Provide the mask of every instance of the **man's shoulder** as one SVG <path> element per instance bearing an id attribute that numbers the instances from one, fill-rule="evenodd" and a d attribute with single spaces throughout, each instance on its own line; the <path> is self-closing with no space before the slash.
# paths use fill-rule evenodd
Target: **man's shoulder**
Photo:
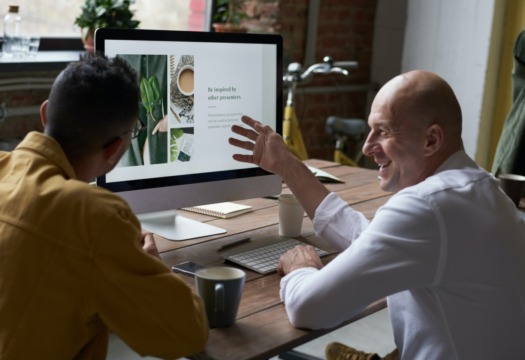
<path id="1" fill-rule="evenodd" d="M 416 193 L 422 195 L 430 195 L 445 191 L 452 191 L 460 189 L 464 189 L 474 184 L 478 184 L 482 182 L 494 180 L 493 176 L 480 168 L 470 168 L 452 169 L 448 169 L 437 173 L 427 178 L 423 181 L 408 188 L 403 190 L 409 193 Z"/>
<path id="2" fill-rule="evenodd" d="M 127 212 L 131 213 L 131 210 L 126 202 L 122 198 L 106 189 L 98 187 L 93 184 L 88 184 L 84 182 L 72 179 L 64 181 L 58 194 L 58 201 L 62 201 L 68 203 L 72 206 L 79 206 L 86 210 L 100 214 L 108 215 L 109 213 L 120 212 Z"/>
<path id="3" fill-rule="evenodd" d="M 138 220 L 126 202 L 119 196 L 105 189 L 76 180 L 68 180 L 64 182 L 62 190 L 55 196 L 56 206 L 49 210 L 62 214 L 64 218 L 92 230 L 96 228 L 100 228 L 111 224 L 111 228 L 121 226 L 117 224 L 135 225 L 133 226 L 140 227 Z"/>

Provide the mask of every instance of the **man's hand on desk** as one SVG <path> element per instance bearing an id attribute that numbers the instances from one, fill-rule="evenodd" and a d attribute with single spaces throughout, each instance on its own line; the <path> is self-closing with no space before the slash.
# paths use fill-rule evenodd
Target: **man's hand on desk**
<path id="1" fill-rule="evenodd" d="M 277 270 L 280 275 L 286 275 L 294 270 L 305 267 L 312 267 L 320 269 L 324 266 L 314 247 L 309 245 L 303 246 L 299 245 L 283 254 L 280 259 L 278 265 Z"/>
<path id="2" fill-rule="evenodd" d="M 152 233 L 143 232 L 141 244 L 143 249 L 147 254 L 151 255 L 160 259 L 160 256 Z"/>

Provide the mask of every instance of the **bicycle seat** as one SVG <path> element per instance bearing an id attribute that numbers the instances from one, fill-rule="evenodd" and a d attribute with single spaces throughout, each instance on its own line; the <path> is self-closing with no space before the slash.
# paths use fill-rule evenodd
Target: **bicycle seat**
<path id="1" fill-rule="evenodd" d="M 343 118 L 335 116 L 329 116 L 326 121 L 325 128 L 326 133 L 336 135 L 346 135 L 355 138 L 362 136 L 366 131 L 366 124 L 363 119 L 353 118 Z"/>

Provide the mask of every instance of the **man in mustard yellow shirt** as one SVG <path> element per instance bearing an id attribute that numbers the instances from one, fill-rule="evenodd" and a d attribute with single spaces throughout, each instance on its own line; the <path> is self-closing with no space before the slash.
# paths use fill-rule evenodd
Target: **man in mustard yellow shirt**
<path id="1" fill-rule="evenodd" d="M 160 259 L 152 235 L 141 233 L 140 224 L 125 202 L 113 193 L 87 184 L 91 180 L 113 168 L 127 148 L 132 137 L 137 135 L 136 121 L 138 113 L 139 91 L 135 73 L 123 60 L 90 56 L 68 66 L 56 79 L 48 100 L 41 106 L 41 116 L 45 129 L 44 134 L 32 131 L 13 152 L 0 152 L 0 359 L 104 359 L 107 352 L 108 332 L 113 331 L 139 354 L 171 359 L 203 351 L 208 334 L 208 325 L 201 301 L 181 279 L 167 268 Z"/>

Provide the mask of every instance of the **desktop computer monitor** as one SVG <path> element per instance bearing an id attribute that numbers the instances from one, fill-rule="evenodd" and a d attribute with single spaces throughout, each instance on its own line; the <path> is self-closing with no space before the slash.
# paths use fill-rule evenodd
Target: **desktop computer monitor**
<path id="1" fill-rule="evenodd" d="M 109 57 L 120 56 L 137 71 L 141 93 L 138 124 L 145 129 L 132 142 L 115 169 L 97 179 L 97 185 L 115 192 L 126 200 L 141 222 L 143 228 L 171 240 L 181 240 L 221 233 L 222 229 L 178 216 L 176 210 L 184 207 L 275 195 L 281 192 L 281 178 L 251 164 L 238 162 L 232 159 L 233 153 L 243 153 L 241 149 L 229 145 L 228 138 L 234 136 L 230 129 L 233 124 L 242 124 L 240 118 L 244 114 L 259 120 L 280 133 L 282 125 L 282 39 L 279 35 L 263 34 L 246 34 L 145 30 L 99 29 L 95 33 L 95 50 Z"/>

